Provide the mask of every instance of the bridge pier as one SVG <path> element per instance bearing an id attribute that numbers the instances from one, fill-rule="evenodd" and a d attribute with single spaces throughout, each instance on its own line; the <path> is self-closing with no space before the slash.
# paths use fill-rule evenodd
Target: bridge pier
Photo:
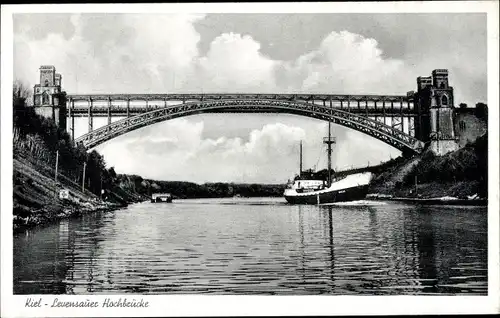
<path id="1" fill-rule="evenodd" d="M 403 109 L 404 101 L 402 98 L 400 101 L 400 108 L 401 124 L 401 131 L 405 132 L 404 131 L 404 120 Z"/>
<path id="2" fill-rule="evenodd" d="M 418 135 L 423 137 L 423 141 L 428 143 L 430 149 L 437 155 L 443 155 L 451 151 L 457 150 L 459 146 L 455 135 L 454 122 L 454 100 L 453 87 L 450 87 L 448 81 L 448 70 L 444 69 L 437 69 L 432 72 L 432 77 L 417 77 L 417 92 L 413 93 L 414 99 L 417 103 L 417 113 L 421 116 L 425 116 L 427 120 L 422 119 L 416 128 Z"/>
<path id="3" fill-rule="evenodd" d="M 412 118 L 408 118 L 409 120 L 409 130 L 408 132 L 410 136 L 415 137 L 415 119 L 414 117 Z"/>
<path id="4" fill-rule="evenodd" d="M 66 92 L 62 91 L 61 86 L 62 79 L 61 74 L 56 73 L 55 66 L 45 65 L 40 66 L 40 83 L 34 85 L 33 100 L 33 107 L 36 114 L 51 120 L 59 127 L 61 127 L 66 131 L 67 119 L 67 97 Z"/>
<path id="5" fill-rule="evenodd" d="M 386 102 L 385 98 L 382 102 L 383 113 L 384 123 L 385 124 L 387 116 L 386 118 Z"/>
<path id="6" fill-rule="evenodd" d="M 93 103 L 92 98 L 89 98 L 88 118 L 88 131 L 89 133 L 93 131 L 93 117 L 92 113 Z"/>
<path id="7" fill-rule="evenodd" d="M 128 97 L 127 101 L 126 110 L 126 117 L 129 118 L 130 116 L 130 100 Z"/>
<path id="8" fill-rule="evenodd" d="M 74 106 L 74 101 L 71 97 L 70 99 L 69 105 L 69 109 L 68 116 L 70 121 L 69 122 L 69 129 L 71 140 L 74 141 L 75 129 L 75 125 Z"/>
<path id="9" fill-rule="evenodd" d="M 111 108 L 111 98 L 109 98 L 108 101 L 108 114 L 107 119 L 108 125 L 110 125 L 112 121 Z"/>

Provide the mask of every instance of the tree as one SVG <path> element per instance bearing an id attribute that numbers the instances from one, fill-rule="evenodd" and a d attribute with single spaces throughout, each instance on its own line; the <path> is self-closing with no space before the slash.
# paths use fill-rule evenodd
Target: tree
<path id="1" fill-rule="evenodd" d="M 488 109 L 486 104 L 481 102 L 480 102 L 476 104 L 476 116 L 481 119 L 487 121 L 488 117 Z"/>
<path id="2" fill-rule="evenodd" d="M 16 105 L 16 101 L 22 100 L 24 102 L 30 98 L 31 96 L 31 91 L 26 84 L 19 80 L 15 80 L 13 84 L 13 90 L 14 106 Z"/>
<path id="3" fill-rule="evenodd" d="M 38 124 L 40 121 L 35 113 L 33 108 L 27 106 L 27 102 L 30 97 L 30 91 L 25 84 L 20 81 L 16 80 L 13 84 L 13 125 L 15 129 L 17 128 L 19 133 L 23 136 L 29 133 L 37 133 Z"/>
<path id="4" fill-rule="evenodd" d="M 459 106 L 461 109 L 467 108 L 467 104 L 465 103 L 460 103 Z"/>

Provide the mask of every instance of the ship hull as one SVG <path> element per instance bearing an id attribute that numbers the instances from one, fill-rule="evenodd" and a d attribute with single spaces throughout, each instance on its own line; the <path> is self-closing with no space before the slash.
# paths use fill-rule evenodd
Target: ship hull
<path id="1" fill-rule="evenodd" d="M 172 203 L 172 199 L 151 199 L 151 201 L 150 199 L 151 203 Z"/>
<path id="2" fill-rule="evenodd" d="M 171 203 L 173 199 L 171 196 L 158 196 L 150 199 L 151 203 Z"/>
<path id="3" fill-rule="evenodd" d="M 285 198 L 288 203 L 293 204 L 319 204 L 341 202 L 360 200 L 365 198 L 368 192 L 368 185 L 362 185 L 343 189 L 335 190 L 312 191 L 307 193 L 299 193 L 285 194 Z"/>

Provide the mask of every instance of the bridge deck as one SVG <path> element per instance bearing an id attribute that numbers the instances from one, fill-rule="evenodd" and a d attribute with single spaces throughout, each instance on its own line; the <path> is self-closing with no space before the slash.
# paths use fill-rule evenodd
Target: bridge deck
<path id="1" fill-rule="evenodd" d="M 359 101 L 361 102 L 366 101 L 375 102 L 373 101 L 400 102 L 412 102 L 414 97 L 406 95 L 366 95 L 322 94 L 254 94 L 232 93 L 205 93 L 201 94 L 197 93 L 192 94 L 190 93 L 182 94 L 168 93 L 166 94 L 68 94 L 67 99 L 75 101 L 128 101 L 137 101 L 141 100 L 146 101 L 193 100 L 208 100 L 235 99 L 273 99 L 277 100 L 320 101 Z"/>
<path id="2" fill-rule="evenodd" d="M 68 95 L 68 107 L 70 111 L 67 115 L 73 117 L 107 117 L 111 116 L 126 117 L 140 114 L 158 109 L 167 108 L 181 104 L 214 101 L 224 101 L 228 103 L 232 101 L 260 101 L 265 100 L 269 101 L 298 102 L 308 104 L 312 108 L 316 106 L 332 108 L 370 117 L 413 117 L 417 116 L 411 95 L 407 96 L 401 95 L 348 95 L 326 94 L 111 94 L 99 95 L 87 94 L 85 95 Z M 248 108 L 240 110 L 236 107 L 224 112 L 249 112 Z"/>
<path id="3" fill-rule="evenodd" d="M 368 108 L 358 108 L 354 107 L 348 108 L 333 107 L 336 109 L 348 111 L 352 113 L 364 115 L 367 117 L 414 117 L 419 116 L 410 108 L 393 108 L 395 109 L 387 108 L 386 109 L 380 108 L 376 109 L 372 107 Z M 113 117 L 124 117 L 138 115 L 150 111 L 165 108 L 165 106 L 147 107 L 130 107 L 127 114 L 127 108 L 122 106 L 100 107 L 93 106 L 90 114 L 94 117 L 108 117 L 110 112 Z M 78 117 L 88 117 L 89 107 L 74 107 L 71 111 L 71 116 Z M 234 109 L 224 111 L 226 112 L 255 112 L 255 110 L 241 109 L 242 110 Z M 267 112 L 265 109 L 260 112 Z"/>

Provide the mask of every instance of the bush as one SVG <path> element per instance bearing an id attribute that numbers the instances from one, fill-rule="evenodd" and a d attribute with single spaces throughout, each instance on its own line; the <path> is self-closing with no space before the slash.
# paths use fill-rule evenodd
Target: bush
<path id="1" fill-rule="evenodd" d="M 461 149 L 447 154 L 443 156 L 436 156 L 430 150 L 424 153 L 420 162 L 410 170 L 410 171 L 405 177 L 403 182 L 406 186 L 413 184 L 416 175 L 419 183 L 426 183 L 435 182 L 442 183 L 466 181 L 479 181 L 480 195 L 485 195 L 487 192 L 487 134 Z"/>

